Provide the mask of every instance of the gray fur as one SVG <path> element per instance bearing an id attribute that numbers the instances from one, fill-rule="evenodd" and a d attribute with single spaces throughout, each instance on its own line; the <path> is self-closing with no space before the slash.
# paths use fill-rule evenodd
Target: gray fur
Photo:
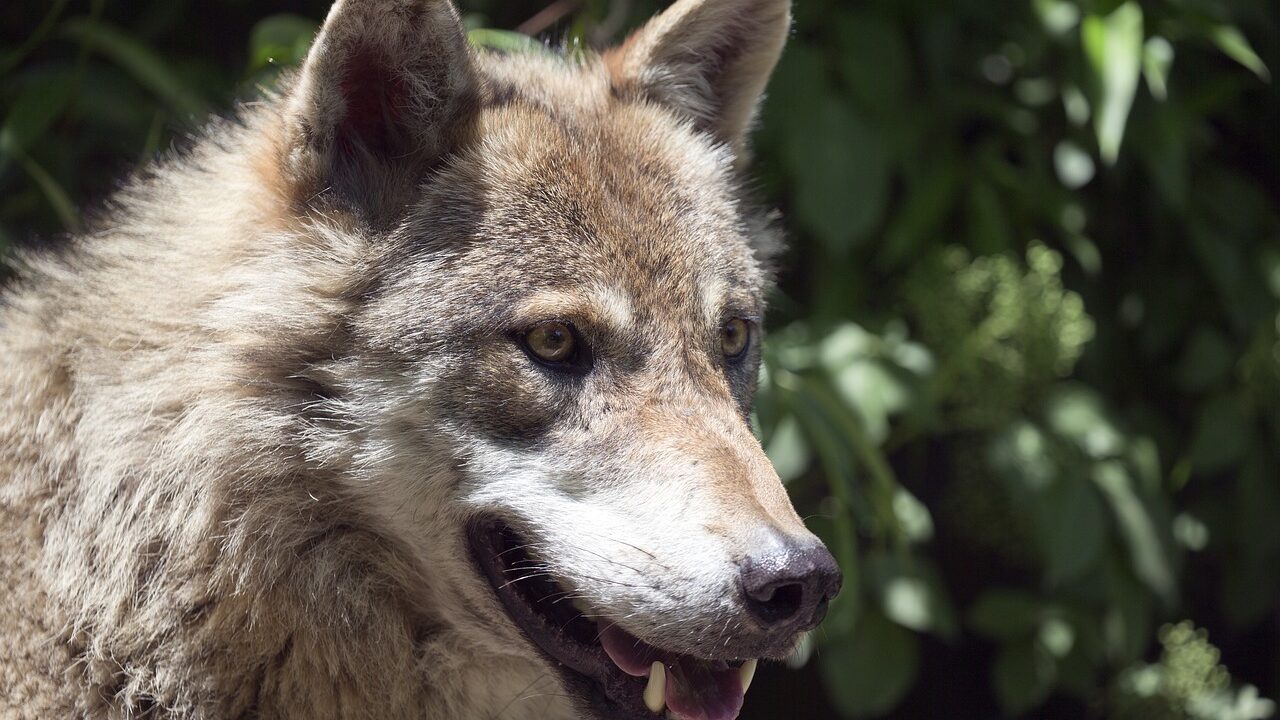
<path id="1" fill-rule="evenodd" d="M 193 149 L 146 168 L 110 201 L 99 226 L 56 254 L 23 256 L 0 309 L 0 588 L 0 717 L 579 718 L 550 669 L 503 613 L 467 556 L 460 528 L 475 514 L 500 510 L 536 534 L 547 561 L 573 590 L 644 638 L 702 656 L 726 638 L 701 635 L 708 623 L 729 628 L 737 612 L 724 579 L 745 546 L 806 533 L 746 424 L 755 367 L 727 373 L 715 360 L 715 330 L 725 311 L 759 317 L 775 240 L 739 188 L 740 137 L 699 126 L 683 108 L 654 96 L 621 97 L 607 61 L 471 54 L 451 6 L 441 0 L 339 0 L 299 77 L 281 93 L 211 126 Z M 345 109 L 340 81 L 343 59 L 359 42 L 374 43 L 389 70 L 408 79 L 407 112 L 388 119 L 391 145 L 350 143 L 351 163 L 335 161 Z M 597 372 L 571 395 L 528 362 L 511 341 L 510 330 L 550 312 L 580 316 L 602 355 Z M 768 5 L 770 35 L 727 104 L 752 109 L 785 35 L 785 2 L 682 0 L 670 11 L 715 16 Z M 586 581 L 594 572 L 644 584 L 644 592 Z M 743 657 L 755 647 L 748 627 L 732 634 Z"/>

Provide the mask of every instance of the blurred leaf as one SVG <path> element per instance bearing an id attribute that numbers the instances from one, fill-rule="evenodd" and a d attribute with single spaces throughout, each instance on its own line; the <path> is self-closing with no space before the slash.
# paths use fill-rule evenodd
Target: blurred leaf
<path id="1" fill-rule="evenodd" d="M 1236 26 L 1222 24 L 1209 29 L 1209 37 L 1218 47 L 1221 51 L 1251 71 L 1261 79 L 1265 81 L 1270 81 L 1270 72 L 1263 61 L 1240 30 Z"/>
<path id="2" fill-rule="evenodd" d="M 1065 620 L 1057 617 L 1048 617 L 1041 623 L 1037 636 L 1039 646 L 1044 648 L 1055 661 L 1067 656 L 1075 646 L 1076 640 L 1076 633 L 1073 627 Z"/>
<path id="3" fill-rule="evenodd" d="M 277 14 L 268 16 L 257 22 L 254 26 L 250 36 L 249 47 L 250 56 L 249 71 L 253 72 L 274 65 L 284 67 L 299 65 L 305 57 L 312 40 L 319 29 L 318 23 L 309 18 L 291 14 Z"/>
<path id="4" fill-rule="evenodd" d="M 848 366 L 875 356 L 878 352 L 880 342 L 879 338 L 858 324 L 849 322 L 843 323 L 829 331 L 822 339 L 819 345 L 819 359 L 831 372 L 836 373 Z"/>
<path id="5" fill-rule="evenodd" d="M 1201 409 L 1190 449 L 1190 457 L 1197 474 L 1209 474 L 1221 471 L 1238 463 L 1252 443 L 1252 430 L 1249 419 L 1238 400 L 1226 394 L 1220 394 L 1210 399 Z"/>
<path id="6" fill-rule="evenodd" d="M 976 182 L 970 185 L 969 206 L 969 232 L 970 242 L 976 254 L 987 255 L 1007 252 L 1013 245 L 1012 235 L 1009 225 L 1009 213 L 1003 205 L 1000 194 L 990 185 L 983 182 Z"/>
<path id="7" fill-rule="evenodd" d="M 207 110 L 205 103 L 172 71 L 170 66 L 151 49 L 121 30 L 102 21 L 93 21 L 83 18 L 71 18 L 64 23 L 62 32 L 67 37 L 104 55 L 132 74 L 140 83 L 169 104 L 181 116 L 188 118 L 201 118 Z"/>
<path id="8" fill-rule="evenodd" d="M 1153 592 L 1168 604 L 1172 604 L 1176 595 L 1176 588 L 1170 549 L 1162 540 L 1151 513 L 1134 489 L 1130 478 L 1122 464 L 1116 461 L 1107 461 L 1096 464 L 1093 474 L 1094 481 L 1107 498 L 1128 546 L 1130 559 L 1135 573 Z"/>
<path id="9" fill-rule="evenodd" d="M 899 107 L 905 100 L 910 83 L 910 59 L 908 45 L 900 29 L 882 13 L 867 10 L 852 9 L 835 15 L 834 20 L 838 66 L 859 109 L 870 114 L 888 117 L 895 117 Z"/>
<path id="10" fill-rule="evenodd" d="M 1167 78 L 1174 59 L 1174 48 L 1165 38 L 1158 36 L 1153 36 L 1146 41 L 1143 48 L 1142 64 L 1143 74 L 1149 90 L 1156 99 L 1162 101 L 1167 98 Z"/>
<path id="11" fill-rule="evenodd" d="M 1109 590 L 1109 605 L 1102 622 L 1104 645 L 1108 658 L 1114 663 L 1120 665 L 1128 664 L 1141 657 L 1150 643 L 1153 626 L 1151 611 L 1151 596 L 1123 568 L 1124 559 L 1110 557 L 1106 573 Z"/>
<path id="12" fill-rule="evenodd" d="M 1070 31 L 1079 22 L 1080 10 L 1078 6 L 1065 0 L 1034 0 L 1033 5 L 1045 29 L 1052 35 L 1062 35 Z"/>
<path id="13" fill-rule="evenodd" d="M 468 32 L 468 38 L 473 46 L 504 52 L 520 52 L 535 51 L 541 53 L 549 52 L 546 46 L 536 39 L 518 32 L 487 28 L 479 28 Z"/>
<path id="14" fill-rule="evenodd" d="M 1097 563 L 1107 538 L 1105 509 L 1093 486 L 1085 478 L 1063 477 L 1050 487 L 1041 504 L 1039 532 L 1045 547 L 1046 581 L 1050 586 L 1059 586 L 1078 577 Z"/>
<path id="15" fill-rule="evenodd" d="M 76 85 L 74 72 L 68 67 L 59 72 L 46 75 L 20 89 L 0 127 L 0 153 L 12 155 L 25 150 L 33 140 L 40 138 L 54 121 L 58 119 L 69 104 Z"/>
<path id="16" fill-rule="evenodd" d="M 1126 456 L 1129 466 L 1133 469 L 1142 490 L 1148 493 L 1159 493 L 1162 489 L 1162 481 L 1159 451 L 1155 443 L 1150 438 L 1142 437 L 1131 438 Z"/>
<path id="17" fill-rule="evenodd" d="M 828 75 L 828 62 L 812 45 L 789 42 L 770 80 L 762 111 L 762 126 L 758 133 L 758 143 L 771 145 L 782 155 L 788 155 L 787 145 L 798 129 L 815 110 L 820 100 L 833 94 Z M 783 161 L 790 162 L 790 157 L 784 157 Z"/>
<path id="18" fill-rule="evenodd" d="M 893 500 L 893 508 L 899 524 L 911 542 L 916 543 L 926 542 L 932 538 L 934 533 L 934 525 L 931 514 L 926 506 L 904 488 L 898 487 Z"/>
<path id="19" fill-rule="evenodd" d="M 780 420 L 765 445 L 766 453 L 773 465 L 775 470 L 784 483 L 791 481 L 802 474 L 810 465 L 811 453 L 809 447 L 794 416 L 787 415 Z"/>
<path id="20" fill-rule="evenodd" d="M 1202 392 L 1226 380 L 1235 364 L 1237 356 L 1235 349 L 1228 342 L 1221 332 L 1209 326 L 1201 326 L 1196 329 L 1174 372 L 1174 377 L 1182 389 L 1194 393 Z"/>
<path id="21" fill-rule="evenodd" d="M 1101 157 L 1106 164 L 1113 164 L 1118 156 L 1129 112 L 1133 101 L 1141 66 L 1143 43 L 1143 15 L 1141 7 L 1135 2 L 1129 0 L 1107 15 L 1088 15 L 1081 24 L 1083 48 L 1100 88 L 1095 123 Z"/>
<path id="22" fill-rule="evenodd" d="M 0 77 L 8 76 L 13 69 L 19 65 L 45 38 L 49 31 L 53 28 L 69 0 L 52 0 L 48 5 L 48 9 L 41 21 L 34 30 L 27 34 L 21 45 L 0 56 Z"/>
<path id="23" fill-rule="evenodd" d="M 1092 158 L 1082 149 L 1067 139 L 1058 143 L 1054 150 L 1053 159 L 1058 178 L 1063 185 L 1069 189 L 1073 190 L 1081 188 L 1093 179 L 1095 168 Z"/>
<path id="24" fill-rule="evenodd" d="M 793 198 L 797 215 L 832 251 L 842 255 L 869 234 L 882 218 L 888 193 L 889 167 L 887 153 L 879 135 L 845 103 L 833 95 L 822 99 L 814 115 L 796 120 L 797 127 L 788 144 L 788 160 L 794 180 Z"/>
<path id="25" fill-rule="evenodd" d="M 1063 88 L 1062 99 L 1065 113 L 1068 119 L 1073 125 L 1082 126 L 1089 121 L 1092 111 L 1091 105 L 1086 95 L 1077 87 L 1069 84 Z"/>
<path id="26" fill-rule="evenodd" d="M 837 708 L 846 718 L 861 718 L 881 715 L 892 709 L 902 698 L 915 680 L 919 665 L 918 641 L 915 635 L 869 608 L 859 619 L 852 635 L 844 641 L 827 645 L 819 656 L 825 684 Z"/>
<path id="27" fill-rule="evenodd" d="M 1051 455 L 1049 440 L 1041 430 L 1032 423 L 1020 419 L 1011 423 L 992 438 L 987 451 L 987 463 L 1014 487 L 1038 491 L 1045 489 L 1055 480 L 1059 471 L 1057 462 Z"/>
<path id="28" fill-rule="evenodd" d="M 52 175 L 27 155 L 17 149 L 16 154 L 20 163 L 39 188 L 61 222 L 64 230 L 74 233 L 80 231 L 80 219 L 74 204 L 63 188 Z"/>
<path id="29" fill-rule="evenodd" d="M 1017 641 L 1004 646 L 997 655 L 992 671 L 993 688 L 997 699 L 1006 712 L 1013 716 L 1018 716 L 1042 703 L 1047 697 L 1052 687 L 1055 675 L 1053 660 L 1033 641 Z"/>
<path id="30" fill-rule="evenodd" d="M 880 250 L 880 267 L 887 269 L 896 268 L 915 258 L 921 247 L 931 240 L 955 203 L 960 181 L 960 173 L 956 162 L 943 158 L 937 158 L 925 171 L 923 178 L 910 188 L 904 204 L 891 219 Z"/>
<path id="31" fill-rule="evenodd" d="M 1055 432 L 1073 441 L 1082 451 L 1095 458 L 1108 458 L 1122 451 L 1124 439 L 1106 415 L 1102 399 L 1095 390 L 1076 383 L 1064 383 L 1056 388 L 1045 402 L 1045 415 L 1049 425 Z"/>
<path id="32" fill-rule="evenodd" d="M 869 586 L 874 588 L 886 617 L 904 627 L 919 632 L 931 632 L 948 639 L 954 638 L 958 630 L 955 613 L 943 582 L 933 565 L 924 558 L 907 556 L 901 557 L 886 553 L 873 553 L 865 560 L 864 567 Z"/>
<path id="33" fill-rule="evenodd" d="M 1170 102 L 1161 112 L 1148 114 L 1142 127 L 1135 129 L 1136 149 L 1147 168 L 1148 175 L 1170 207 L 1181 208 L 1186 204 L 1189 183 L 1188 132 L 1187 121 L 1182 108 Z"/>
<path id="34" fill-rule="evenodd" d="M 1029 593 L 1019 589 L 990 589 L 979 596 L 968 612 L 967 623 L 970 629 L 980 637 L 997 642 L 1006 642 L 1028 637 L 1037 631 L 1045 612 L 1042 601 Z"/>
<path id="35" fill-rule="evenodd" d="M 840 370 L 835 378 L 835 386 L 849 407 L 860 416 L 870 441 L 878 445 L 887 438 L 889 429 L 889 418 L 907 405 L 909 394 L 903 382 L 878 361 L 864 359 L 852 363 Z"/>

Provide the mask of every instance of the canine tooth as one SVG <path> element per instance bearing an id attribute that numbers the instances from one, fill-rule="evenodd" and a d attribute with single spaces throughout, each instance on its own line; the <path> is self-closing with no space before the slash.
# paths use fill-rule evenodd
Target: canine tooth
<path id="1" fill-rule="evenodd" d="M 758 659 L 752 659 L 743 663 L 739 670 L 741 684 L 744 695 L 749 688 L 753 679 L 758 663 Z"/>
<path id="2" fill-rule="evenodd" d="M 652 713 L 659 713 L 665 708 L 665 668 L 661 662 L 654 661 L 651 666 L 651 671 L 643 694 L 643 698 L 646 706 Z"/>

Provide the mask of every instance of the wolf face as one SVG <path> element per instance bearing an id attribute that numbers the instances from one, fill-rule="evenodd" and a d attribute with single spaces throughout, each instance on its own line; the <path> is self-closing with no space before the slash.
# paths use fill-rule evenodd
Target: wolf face
<path id="1" fill-rule="evenodd" d="M 822 617 L 841 580 L 830 554 L 804 526 L 749 428 L 773 238 L 767 220 L 741 192 L 746 133 L 789 26 L 787 0 L 681 0 L 612 52 L 575 63 L 548 55 L 498 56 L 469 51 L 455 12 L 444 0 L 339 0 L 286 101 L 280 171 L 284 195 L 333 223 L 344 217 L 372 236 L 376 254 L 349 323 L 349 353 L 308 371 L 323 396 L 310 442 L 317 457 L 347 446 L 349 489 L 432 578 L 425 603 L 472 641 L 557 673 L 574 706 L 599 718 L 645 718 L 667 709 L 675 718 L 723 720 L 737 715 L 757 659 L 783 657 Z"/>
<path id="2" fill-rule="evenodd" d="M 113 197 L 96 229 L 60 253 L 25 259 L 23 277 L 0 296 L 0 585 L 0 666 L 0 679 L 27 689 L 0 695 L 0 715 L 26 717 L 560 718 L 726 720 L 737 715 L 758 658 L 780 658 L 822 617 L 841 580 L 831 556 L 803 526 L 749 428 L 770 262 L 777 249 L 768 219 L 742 192 L 747 129 L 788 30 L 787 0 L 680 0 L 613 51 L 572 61 L 546 52 L 500 55 L 471 50 L 455 10 L 446 0 L 338 0 L 300 71 L 278 94 L 211 125 L 190 150 L 149 166 Z"/>

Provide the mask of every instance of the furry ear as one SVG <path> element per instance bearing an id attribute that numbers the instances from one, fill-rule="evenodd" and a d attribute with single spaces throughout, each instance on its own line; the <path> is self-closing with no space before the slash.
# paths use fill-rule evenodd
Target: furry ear
<path id="1" fill-rule="evenodd" d="M 743 155 L 746 137 L 769 77 L 781 53 L 790 28 L 790 0 L 679 0 L 635 33 L 622 45 L 604 55 L 617 91 L 624 95 L 637 95 L 663 103 L 690 117 L 699 127 L 713 134 Z"/>
<path id="2" fill-rule="evenodd" d="M 303 197 L 330 190 L 374 213 L 393 199 L 399 186 L 416 184 L 420 167 L 450 150 L 462 120 L 475 98 L 477 82 L 466 34 L 454 6 L 447 0 L 337 0 L 309 51 L 297 81 L 288 94 L 285 107 L 284 163 L 287 177 Z"/>

